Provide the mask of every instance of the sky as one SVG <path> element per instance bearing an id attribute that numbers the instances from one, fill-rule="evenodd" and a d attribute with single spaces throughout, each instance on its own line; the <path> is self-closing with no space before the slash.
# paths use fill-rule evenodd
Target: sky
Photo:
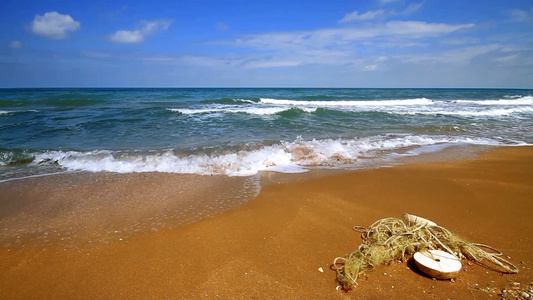
<path id="1" fill-rule="evenodd" d="M 88 1 L 4 0 L 0 14 L 0 87 L 357 87 L 442 87 L 533 88 L 533 2 L 529 0 L 367 0 L 262 0 L 240 0 L 110 1 L 94 0 Z"/>

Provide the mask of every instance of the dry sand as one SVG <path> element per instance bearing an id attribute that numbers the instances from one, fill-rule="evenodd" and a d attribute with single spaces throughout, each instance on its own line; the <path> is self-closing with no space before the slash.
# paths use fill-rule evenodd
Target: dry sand
<path id="1" fill-rule="evenodd" d="M 533 244 L 533 147 L 507 147 L 484 153 L 476 160 L 434 163 L 416 163 L 387 168 L 358 171 L 287 183 L 271 184 L 263 188 L 258 197 L 246 203 L 253 193 L 253 183 L 197 176 L 188 178 L 166 174 L 112 174 L 70 175 L 0 183 L 0 228 L 3 232 L 0 248 L 0 298 L 9 299 L 140 299 L 386 299 L 497 299 L 502 290 L 532 290 Z M 420 274 L 411 263 L 396 263 L 378 268 L 360 277 L 358 286 L 349 293 L 336 290 L 335 272 L 330 269 L 334 258 L 354 251 L 361 241 L 358 233 L 352 230 L 353 225 L 367 226 L 384 217 L 398 217 L 405 212 L 425 217 L 472 241 L 485 243 L 498 249 L 521 269 L 517 275 L 503 275 L 466 263 L 456 282 L 433 280 Z M 236 201 L 239 207 L 220 200 L 213 201 L 213 192 L 240 189 L 249 193 Z M 210 207 L 215 211 L 230 210 L 192 223 L 178 221 Z M 202 205 L 193 204 L 190 199 L 206 199 Z"/>

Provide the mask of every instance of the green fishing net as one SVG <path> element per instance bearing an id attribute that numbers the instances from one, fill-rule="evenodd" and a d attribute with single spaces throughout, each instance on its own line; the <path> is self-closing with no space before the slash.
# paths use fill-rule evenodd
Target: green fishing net
<path id="1" fill-rule="evenodd" d="M 438 249 L 450 253 L 459 259 L 467 259 L 494 271 L 505 273 L 518 273 L 518 269 L 513 264 L 502 258 L 502 253 L 487 245 L 471 243 L 454 234 L 445 228 L 425 219 L 404 213 L 403 218 L 388 218 L 380 219 L 367 228 L 355 225 L 354 230 L 361 232 L 362 244 L 353 252 L 344 257 L 337 257 L 333 263 L 337 271 L 337 280 L 344 290 L 349 290 L 356 285 L 358 276 L 364 272 L 372 270 L 380 265 L 389 264 L 394 261 L 405 261 L 418 251 Z"/>

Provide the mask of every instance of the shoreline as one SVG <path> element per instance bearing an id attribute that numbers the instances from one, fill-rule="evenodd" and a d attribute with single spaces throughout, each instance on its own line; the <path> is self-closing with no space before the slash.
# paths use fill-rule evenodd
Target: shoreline
<path id="1" fill-rule="evenodd" d="M 484 150 L 493 149 L 493 146 L 468 145 L 448 145 L 439 151 L 432 150 L 411 155 L 402 155 L 364 164 L 364 169 L 360 164 L 356 169 L 344 168 L 311 168 L 305 173 L 287 173 L 263 171 L 251 176 L 206 175 L 151 172 L 125 173 L 72 171 L 37 175 L 0 181 L 0 206 L 4 208 L 0 212 L 0 222 L 5 228 L 0 238 L 0 245 L 25 247 L 57 244 L 68 247 L 77 247 L 83 244 L 107 243 L 115 239 L 124 239 L 161 230 L 174 228 L 189 224 L 238 208 L 255 198 L 264 186 L 295 183 L 366 170 L 374 170 L 415 163 L 456 161 L 463 159 L 474 159 Z"/>
<path id="2" fill-rule="evenodd" d="M 291 299 L 296 298 L 389 298 L 400 293 L 407 299 L 418 299 L 429 295 L 435 298 L 471 298 L 482 299 L 494 297 L 512 282 L 519 282 L 524 289 L 533 281 L 532 262 L 528 250 L 533 244 L 533 225 L 528 218 L 533 205 L 533 146 L 501 147 L 484 153 L 472 160 L 409 163 L 386 168 L 342 172 L 330 175 L 291 181 L 277 175 L 270 179 L 274 184 L 264 184 L 259 195 L 250 201 L 253 193 L 225 211 L 192 223 L 152 231 L 149 223 L 144 234 L 121 239 L 114 235 L 105 243 L 75 244 L 72 248 L 54 240 L 42 248 L 5 246 L 0 249 L 0 288 L 7 298 L 236 298 L 240 299 L 257 298 Z M 404 211 L 430 219 L 471 241 L 487 244 L 498 249 L 521 269 L 519 274 L 502 276 L 475 265 L 466 264 L 455 282 L 432 280 L 417 273 L 403 262 L 381 267 L 360 277 L 358 287 L 348 293 L 336 290 L 335 272 L 329 269 L 335 258 L 354 251 L 361 241 L 359 235 L 350 228 L 355 225 L 367 226 L 383 217 L 399 217 Z M 25 203 L 26 211 L 20 209 L 21 203 L 9 204 L 5 186 L 0 186 L 2 191 L 0 224 L 6 229 L 6 216 L 16 211 L 30 217 L 25 222 L 55 220 L 59 224 L 75 224 L 84 214 L 93 226 L 85 229 L 88 233 L 102 231 L 108 224 L 144 220 L 146 211 L 165 211 L 169 214 L 181 206 L 172 206 L 174 196 L 181 191 L 189 191 L 191 198 L 210 200 L 212 191 L 221 191 L 230 187 L 243 188 L 245 183 L 231 180 L 225 182 L 183 181 L 179 187 L 171 181 L 180 177 L 169 174 L 108 174 L 107 184 L 103 186 L 96 174 L 82 186 L 69 174 L 61 177 L 34 180 L 34 193 L 29 192 L 27 202 L 39 198 L 45 204 L 51 191 L 56 199 L 47 216 L 40 216 L 37 203 Z M 47 190 L 54 182 L 62 193 Z M 17 184 L 10 184 L 13 193 L 17 192 Z M 119 215 L 128 220 L 112 219 Z"/>

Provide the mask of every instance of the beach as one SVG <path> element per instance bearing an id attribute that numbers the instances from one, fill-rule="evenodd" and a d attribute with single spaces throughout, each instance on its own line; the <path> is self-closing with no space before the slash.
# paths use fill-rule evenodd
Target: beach
<path id="1" fill-rule="evenodd" d="M 533 62 L 532 39 L 533 9 L 531 1 L 516 0 L 487 2 L 395 0 L 359 1 L 164 1 L 152 6 L 141 1 L 93 3 L 30 0 L 4 2 L 0 24 L 3 34 L 0 58 L 0 299 L 533 299 L 533 220 Z M 420 260 L 443 267 L 434 274 Z M 457 266 L 450 274 L 437 274 L 445 268 Z"/>
<path id="2" fill-rule="evenodd" d="M 529 249 L 533 246 L 533 223 L 530 218 L 533 205 L 533 146 L 503 147 L 481 153 L 477 158 L 457 161 L 417 162 L 375 169 L 327 173 L 305 178 L 297 174 L 264 173 L 259 193 L 254 182 L 240 177 L 193 176 L 189 177 L 164 173 L 111 173 L 63 174 L 0 183 L 0 227 L 3 231 L 0 252 L 0 289 L 4 299 L 162 299 L 379 299 L 400 297 L 404 299 L 493 299 L 510 290 L 526 291 L 533 288 L 533 260 Z M 349 254 L 361 243 L 360 234 L 352 230 L 354 225 L 368 226 L 378 219 L 399 216 L 406 212 L 428 218 L 470 241 L 486 244 L 496 248 L 521 271 L 516 275 L 502 275 L 463 260 L 463 270 L 455 281 L 433 280 L 421 274 L 411 261 L 382 266 L 361 276 L 356 287 L 348 293 L 338 289 L 332 264 L 335 258 Z M 248 192 L 242 198 L 224 202 L 216 195 L 234 189 Z M 286 176 L 300 176 L 297 180 L 287 180 Z M 191 199 L 204 199 L 204 203 L 193 203 Z"/>

